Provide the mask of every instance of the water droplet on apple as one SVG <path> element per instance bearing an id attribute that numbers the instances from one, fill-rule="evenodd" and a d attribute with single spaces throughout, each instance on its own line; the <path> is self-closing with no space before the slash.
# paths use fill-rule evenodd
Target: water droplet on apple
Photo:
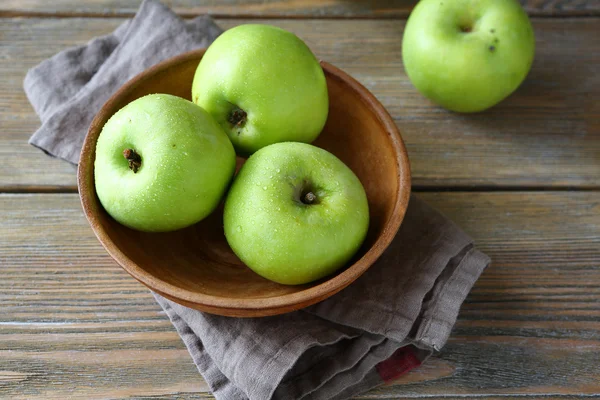
<path id="1" fill-rule="evenodd" d="M 279 167 L 278 169 L 277 167 L 276 172 L 279 173 L 280 171 Z"/>
<path id="2" fill-rule="evenodd" d="M 267 190 L 267 186 L 263 186 L 263 190 Z"/>
<path id="3" fill-rule="evenodd" d="M 242 232 L 242 227 L 241 226 L 237 226 L 237 232 Z"/>

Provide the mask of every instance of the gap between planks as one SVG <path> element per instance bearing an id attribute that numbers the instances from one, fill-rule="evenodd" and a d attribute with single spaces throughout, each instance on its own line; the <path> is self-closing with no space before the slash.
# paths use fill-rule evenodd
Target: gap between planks
<path id="1" fill-rule="evenodd" d="M 364 15 L 313 15 L 291 14 L 239 14 L 217 13 L 195 13 L 183 11 L 176 11 L 177 15 L 184 18 L 192 18 L 200 15 L 207 14 L 216 19 L 249 20 L 358 20 L 406 20 L 410 14 L 411 9 L 394 15 L 384 15 L 380 16 Z M 54 19 L 77 18 L 132 18 L 136 12 L 50 12 L 7 10 L 0 10 L 0 18 L 43 18 Z M 551 19 L 592 18 L 600 18 L 600 11 L 592 10 L 571 10 L 564 13 L 556 14 L 546 14 L 537 11 L 529 12 L 530 18 Z"/>
<path id="2" fill-rule="evenodd" d="M 413 185 L 411 191 L 414 193 L 425 193 L 450 192 L 454 193 L 469 192 L 571 192 L 596 192 L 600 191 L 600 186 L 554 186 L 548 185 L 524 186 L 500 185 L 496 186 L 488 185 L 462 186 L 431 186 Z M 29 186 L 12 185 L 8 186 L 0 187 L 0 194 L 69 194 L 78 193 L 78 186 Z"/>

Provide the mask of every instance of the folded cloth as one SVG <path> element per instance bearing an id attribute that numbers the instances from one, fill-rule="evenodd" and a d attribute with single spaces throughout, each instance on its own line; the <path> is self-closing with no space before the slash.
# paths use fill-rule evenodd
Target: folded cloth
<path id="1" fill-rule="evenodd" d="M 390 246 L 376 263 L 354 283 L 329 299 L 308 308 L 279 316 L 245 319 L 217 316 L 190 309 L 154 294 L 182 338 L 199 370 L 218 400 L 255 399 L 346 399 L 397 377 L 422 363 L 432 352 L 440 350 L 445 343 L 456 320 L 461 305 L 474 283 L 491 260 L 473 247 L 472 240 L 457 226 L 413 195 L 400 230 Z M 85 45 L 63 51 L 30 70 L 24 81 L 25 92 L 43 123 L 29 142 L 52 155 L 77 164 L 82 142 L 92 119 L 105 101 L 127 80 L 148 67 L 167 58 L 211 43 L 221 31 L 208 16 L 184 22 L 158 1 L 146 0 L 132 20 L 126 21 L 111 34 L 95 39 Z"/>
<path id="2" fill-rule="evenodd" d="M 128 80 L 154 64 L 187 51 L 208 46 L 222 31 L 207 15 L 185 22 L 158 1 L 145 1 L 134 18 L 123 23 L 112 33 L 95 39 L 84 45 L 63 51 L 28 71 L 24 81 L 25 92 L 42 122 L 41 126 L 30 139 L 29 143 L 54 156 L 76 164 L 79 159 L 80 151 L 88 128 L 95 115 L 114 92 Z"/>

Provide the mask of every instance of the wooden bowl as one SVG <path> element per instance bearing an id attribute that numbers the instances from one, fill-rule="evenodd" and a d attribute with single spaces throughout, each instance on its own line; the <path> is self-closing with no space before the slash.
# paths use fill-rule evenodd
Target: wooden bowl
<path id="1" fill-rule="evenodd" d="M 93 168 L 97 140 L 103 126 L 114 113 L 133 100 L 150 93 L 166 93 L 190 99 L 193 74 L 205 50 L 196 50 L 165 61 L 143 72 L 128 82 L 110 98 L 93 120 L 83 146 L 78 171 L 78 186 L 84 212 L 99 240 L 111 256 L 131 275 L 157 293 L 176 302 L 195 309 L 221 315 L 246 317 L 274 315 L 302 308 L 320 301 L 343 289 L 367 270 L 378 258 L 394 238 L 407 208 L 410 190 L 410 173 L 408 155 L 395 123 L 384 108 L 371 93 L 347 74 L 326 62 L 321 62 L 327 79 L 330 103 L 329 116 L 324 130 L 314 144 L 332 152 L 351 168 L 360 179 L 366 191 L 370 209 L 370 225 L 365 243 L 350 263 L 332 276 L 313 283 L 296 286 L 281 285 L 264 279 L 245 266 L 234 254 L 225 240 L 222 224 L 222 208 L 192 227 L 169 233 L 144 233 L 129 229 L 113 220 L 104 210 L 95 193 Z"/>

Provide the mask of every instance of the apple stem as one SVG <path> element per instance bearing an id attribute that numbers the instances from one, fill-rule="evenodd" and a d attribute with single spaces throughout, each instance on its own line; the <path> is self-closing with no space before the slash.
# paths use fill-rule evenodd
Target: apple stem
<path id="1" fill-rule="evenodd" d="M 243 126 L 247 119 L 247 113 L 243 110 L 237 107 L 231 111 L 231 112 L 228 117 L 228 120 L 232 125 L 240 127 Z"/>
<path id="2" fill-rule="evenodd" d="M 127 159 L 129 167 L 136 174 L 138 170 L 141 166 L 141 156 L 133 149 L 128 149 L 130 148 L 123 150 L 123 155 L 125 159 Z"/>
<path id="3" fill-rule="evenodd" d="M 304 195 L 303 199 L 302 199 L 304 204 L 312 204 L 316 199 L 317 198 L 316 195 L 309 191 L 309 192 Z"/>

